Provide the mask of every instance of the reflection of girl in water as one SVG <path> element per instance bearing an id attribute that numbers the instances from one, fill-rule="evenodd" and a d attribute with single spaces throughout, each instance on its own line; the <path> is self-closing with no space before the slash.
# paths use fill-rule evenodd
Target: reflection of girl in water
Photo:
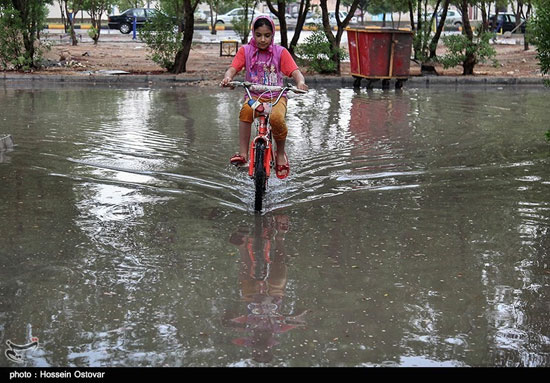
<path id="1" fill-rule="evenodd" d="M 264 223 L 265 217 L 258 217 L 253 237 L 247 233 L 239 232 L 233 234 L 230 240 L 232 244 L 238 246 L 241 257 L 241 271 L 239 277 L 241 285 L 241 296 L 246 304 L 247 314 L 228 320 L 226 325 L 248 332 L 250 336 L 234 339 L 233 343 L 238 345 L 252 348 L 254 361 L 263 362 L 268 362 L 272 360 L 271 348 L 278 344 L 274 336 L 305 325 L 304 315 L 307 311 L 295 316 L 284 315 L 280 313 L 287 280 L 287 267 L 285 263 L 286 256 L 283 244 L 284 235 L 288 230 L 288 218 L 284 216 L 277 216 Z M 274 247 L 270 247 L 272 238 L 274 238 Z"/>

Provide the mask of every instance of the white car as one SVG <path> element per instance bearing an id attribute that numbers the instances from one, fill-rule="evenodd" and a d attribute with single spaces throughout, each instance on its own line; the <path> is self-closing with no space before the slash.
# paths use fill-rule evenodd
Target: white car
<path id="1" fill-rule="evenodd" d="M 245 9 L 243 8 L 236 8 L 222 15 L 218 15 L 216 19 L 216 24 L 231 24 L 234 18 L 235 19 L 239 19 L 244 17 L 245 13 Z M 252 20 L 253 17 L 261 13 L 249 8 L 248 11 L 248 20 Z"/>
<path id="2" fill-rule="evenodd" d="M 462 26 L 462 16 L 460 12 L 456 10 L 452 10 L 448 9 L 445 21 L 446 26 L 447 25 L 455 25 L 453 26 L 458 27 Z M 441 18 L 442 13 L 440 11 L 437 15 L 438 19 Z"/>
<path id="3" fill-rule="evenodd" d="M 315 14 L 311 17 L 306 19 L 305 23 L 306 25 L 311 24 L 322 24 L 322 16 L 320 15 Z M 335 26 L 337 25 L 337 21 L 336 19 L 335 12 L 330 10 L 329 15 L 329 21 L 330 25 Z M 339 14 L 340 21 L 343 21 L 346 16 L 347 16 L 347 12 L 340 11 Z M 357 23 L 357 16 L 356 18 L 355 16 L 350 19 L 350 23 Z"/>
<path id="4" fill-rule="evenodd" d="M 278 21 L 278 17 L 277 14 L 274 14 L 270 12 L 268 13 L 262 13 L 267 15 L 275 21 Z M 290 14 L 286 13 L 285 14 L 285 18 L 288 22 L 288 20 L 293 18 L 292 17 Z M 256 17 L 256 14 L 255 15 Z"/>
<path id="5" fill-rule="evenodd" d="M 346 16 L 347 18 L 348 12 L 342 11 L 341 11 L 339 13 L 341 22 Z M 349 22 L 354 24 L 358 22 L 358 20 L 356 16 L 352 16 Z M 333 15 L 333 12 L 332 13 Z"/>
<path id="6" fill-rule="evenodd" d="M 205 22 L 207 19 L 207 15 L 203 10 L 197 9 L 194 14 L 194 19 L 197 21 L 201 22 Z"/>

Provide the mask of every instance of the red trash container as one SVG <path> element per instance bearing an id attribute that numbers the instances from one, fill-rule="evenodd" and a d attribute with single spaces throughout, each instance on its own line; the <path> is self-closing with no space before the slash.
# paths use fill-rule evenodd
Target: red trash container
<path id="1" fill-rule="evenodd" d="M 374 28 L 370 27 L 361 29 L 357 28 L 347 28 L 348 44 L 350 59 L 350 67 L 352 76 L 356 78 L 356 85 L 359 85 L 362 78 L 373 80 L 387 80 L 394 79 L 398 80 L 395 86 L 400 87 L 403 81 L 406 81 L 409 75 L 413 33 L 407 29 Z"/>

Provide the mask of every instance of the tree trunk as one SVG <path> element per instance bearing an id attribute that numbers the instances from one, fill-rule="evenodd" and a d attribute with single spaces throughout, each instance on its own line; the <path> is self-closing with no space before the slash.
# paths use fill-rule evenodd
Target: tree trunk
<path id="1" fill-rule="evenodd" d="M 100 37 L 101 31 L 101 19 L 103 12 L 103 10 L 90 10 L 89 13 L 90 13 L 92 26 L 94 29 L 94 35 L 92 38 L 94 42 L 94 45 L 97 45 Z"/>
<path id="2" fill-rule="evenodd" d="M 461 0 L 460 9 L 462 13 L 463 28 L 463 32 L 471 43 L 473 43 L 474 37 L 473 32 L 468 15 L 468 0 Z M 463 75 L 474 75 L 474 68 L 477 62 L 476 54 L 467 49 L 466 56 L 463 62 Z"/>
<path id="3" fill-rule="evenodd" d="M 412 29 L 415 33 L 415 38 L 414 36 L 413 40 L 414 59 L 418 61 L 422 48 L 422 38 L 418 38 L 419 34 L 422 34 L 422 28 L 421 5 L 421 0 L 418 0 L 417 5 L 417 10 L 416 27 L 414 21 L 414 16 L 411 16 Z M 414 7 L 413 0 L 411 0 L 409 4 L 409 10 L 411 15 L 414 15 L 413 9 Z"/>
<path id="4" fill-rule="evenodd" d="M 288 49 L 288 44 L 287 25 L 285 16 L 286 4 L 285 0 L 277 0 L 277 8 L 274 7 L 271 0 L 266 0 L 266 4 L 267 4 L 270 11 L 275 15 L 276 15 L 279 21 L 280 33 L 281 41 L 280 45 Z"/>
<path id="5" fill-rule="evenodd" d="M 483 33 L 489 31 L 490 29 L 489 23 L 488 14 L 487 8 L 485 3 L 481 3 L 482 23 L 482 28 L 481 32 Z"/>
<path id="6" fill-rule="evenodd" d="M 474 75 L 474 68 L 476 64 L 476 62 L 475 55 L 468 54 L 470 55 L 467 55 L 463 63 L 463 75 Z"/>
<path id="7" fill-rule="evenodd" d="M 423 24 L 422 15 L 422 0 L 418 0 L 417 13 L 417 26 L 416 30 L 419 31 L 422 29 L 422 22 Z"/>
<path id="8" fill-rule="evenodd" d="M 212 4 L 209 4 L 210 12 L 210 17 L 211 33 L 212 35 L 216 35 L 217 34 L 216 25 L 214 17 L 214 9 Z M 216 16 L 218 13 L 218 5 L 215 10 Z"/>
<path id="9" fill-rule="evenodd" d="M 73 11 L 70 17 L 69 16 L 68 4 L 65 1 L 65 10 L 69 23 L 69 30 L 71 38 L 72 44 L 73 46 L 77 46 L 78 42 L 74 28 L 74 24 L 75 14 L 79 11 L 74 9 L 71 11 Z"/>
<path id="10" fill-rule="evenodd" d="M 411 27 L 411 31 L 415 32 L 416 28 L 414 21 L 414 7 L 412 1 L 413 0 L 408 0 L 409 11 L 409 15 Z"/>
<path id="11" fill-rule="evenodd" d="M 526 24 L 529 20 L 531 15 L 531 7 L 533 6 L 529 2 L 525 17 L 525 20 Z M 524 35 L 524 49 L 525 51 L 529 50 L 529 43 L 527 38 L 525 38 L 525 33 Z"/>
<path id="12" fill-rule="evenodd" d="M 35 29 L 36 31 L 34 16 L 36 16 L 31 13 L 37 11 L 32 8 L 37 5 L 32 5 L 25 2 L 12 0 L 12 4 L 15 10 L 18 10 L 21 20 L 25 25 L 24 29 L 21 31 L 25 50 L 24 56 L 30 60 L 30 64 L 34 66 L 34 59 L 35 49 L 34 45 L 35 39 Z M 30 22 L 32 23 L 30 29 L 28 24 Z"/>
<path id="13" fill-rule="evenodd" d="M 337 45 L 336 39 L 332 33 L 330 25 L 328 13 L 327 0 L 320 0 L 320 6 L 322 10 L 322 19 L 323 29 L 326 36 L 331 45 L 332 49 L 332 56 L 329 58 L 337 65 L 335 70 L 336 74 L 340 74 L 340 62 L 338 54 L 336 48 L 338 48 L 338 43 Z"/>
<path id="14" fill-rule="evenodd" d="M 30 33 L 24 33 L 23 36 L 24 43 L 26 54 L 27 57 L 33 61 L 34 61 L 34 50 L 35 52 L 34 45 L 34 39 Z"/>
<path id="15" fill-rule="evenodd" d="M 186 72 L 186 65 L 189 55 L 191 49 L 194 29 L 194 12 L 197 6 L 199 1 L 195 0 L 195 3 L 192 3 L 192 0 L 185 0 L 183 14 L 184 12 L 184 23 L 182 45 L 176 56 L 173 68 L 172 67 L 171 73 L 177 74 Z"/>
<path id="16" fill-rule="evenodd" d="M 294 49 L 298 43 L 301 32 L 306 19 L 307 13 L 310 8 L 310 0 L 301 0 L 300 5 L 298 16 L 295 29 L 294 34 L 289 47 L 289 51 L 294 58 L 296 59 Z"/>
<path id="17" fill-rule="evenodd" d="M 340 21 L 339 14 L 339 0 L 337 2 L 336 10 L 335 14 L 337 22 L 337 28 L 336 41 L 339 48 L 341 41 L 342 37 L 346 27 L 348 26 L 350 21 L 353 16 L 359 5 L 359 0 L 355 0 L 350 7 L 347 15 L 345 19 Z"/>
<path id="18" fill-rule="evenodd" d="M 67 27 L 68 27 L 67 22 L 65 15 L 65 11 L 63 5 L 62 6 L 62 1 L 59 1 L 59 5 L 60 9 L 62 23 L 64 26 L 64 32 L 66 33 L 68 32 Z"/>
<path id="19" fill-rule="evenodd" d="M 278 1 L 279 21 L 280 28 L 281 44 L 284 47 L 288 49 L 287 23 L 285 15 L 286 13 L 286 9 L 285 2 L 283 1 Z"/>
<path id="20" fill-rule="evenodd" d="M 327 0 L 320 0 L 320 4 L 322 11 L 322 15 L 323 29 L 326 36 L 332 47 L 332 54 L 330 59 L 333 61 L 336 67 L 335 72 L 336 74 L 340 74 L 341 70 L 340 56 L 339 52 L 341 39 L 344 31 L 356 10 L 359 4 L 359 0 L 354 0 L 346 17 L 343 21 L 339 21 L 339 12 L 340 0 L 336 0 L 335 13 L 337 24 L 337 31 L 336 38 L 332 33 L 332 29 L 329 21 Z"/>
<path id="21" fill-rule="evenodd" d="M 437 56 L 436 52 L 437 48 L 445 23 L 450 0 L 444 0 L 441 17 L 437 26 L 436 31 L 430 43 L 429 48 L 429 59 L 435 59 Z M 438 7 L 436 5 L 436 12 Z M 438 3 L 439 6 L 439 0 Z"/>

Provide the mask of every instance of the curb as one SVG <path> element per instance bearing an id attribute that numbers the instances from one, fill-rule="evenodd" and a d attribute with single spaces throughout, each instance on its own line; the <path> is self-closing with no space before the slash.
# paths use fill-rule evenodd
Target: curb
<path id="1" fill-rule="evenodd" d="M 63 29 L 65 28 L 64 24 L 58 23 L 48 23 L 44 28 L 45 30 L 52 29 Z M 230 25 L 221 24 L 223 25 L 217 24 L 214 29 L 221 31 L 226 30 L 233 30 L 233 26 L 229 24 Z M 78 24 L 74 24 L 74 30 L 81 29 L 90 29 L 92 25 L 89 23 L 82 23 Z M 199 24 L 194 26 L 194 30 L 211 30 L 211 24 Z M 319 28 L 316 26 L 312 26 L 304 25 L 302 30 L 306 30 L 313 31 Z M 110 29 L 108 24 L 102 24 L 101 27 L 102 30 Z M 287 31 L 291 31 L 295 30 L 295 26 L 291 26 L 287 25 Z M 280 26 L 276 24 L 276 30 L 279 31 L 280 30 Z M 332 26 L 332 30 L 337 30 L 337 27 Z"/>
<path id="2" fill-rule="evenodd" d="M 166 86 L 171 86 L 177 84 L 187 84 L 208 80 L 203 77 L 189 77 L 183 78 L 176 75 L 109 75 L 99 74 L 65 75 L 18 74 L 4 73 L 0 77 L 0 82 L 2 79 L 6 83 L 39 83 L 43 84 L 47 83 L 56 84 L 90 84 L 94 85 L 99 84 L 118 84 L 122 85 L 127 84 L 142 84 Z"/>
<path id="3" fill-rule="evenodd" d="M 108 75 L 100 74 L 52 75 L 0 72 L 0 80 L 6 83 L 15 83 L 22 82 L 38 83 L 89 84 L 144 84 L 162 86 L 180 85 L 212 80 L 201 76 L 193 77 L 183 77 L 171 74 L 161 75 L 131 75 Z M 509 77 L 491 77 L 433 76 L 419 77 L 411 77 L 403 83 L 404 88 L 420 88 L 443 87 L 481 86 L 486 87 L 513 86 L 532 86 L 545 88 L 543 78 Z M 322 86 L 352 88 L 355 80 L 352 76 L 321 76 L 315 75 L 306 77 L 308 84 Z M 376 81 L 375 85 L 378 89 L 382 83 Z M 396 80 L 391 80 L 392 85 Z"/>
<path id="4" fill-rule="evenodd" d="M 444 87 L 477 86 L 492 86 L 496 87 L 505 86 L 536 86 L 545 87 L 543 78 L 519 77 L 498 77 L 444 76 L 427 76 L 423 77 L 419 76 L 409 77 L 404 83 L 403 81 L 403 87 L 412 89 L 417 88 Z M 307 84 L 313 84 L 348 87 L 353 87 L 355 79 L 351 76 L 347 77 L 309 76 L 307 78 Z M 380 87 L 380 82 L 375 82 L 376 87 Z M 396 80 L 390 80 L 390 84 L 395 84 Z"/>
<path id="5" fill-rule="evenodd" d="M 455 87 L 472 85 L 485 86 L 539 86 L 543 87 L 545 86 L 543 78 L 519 77 L 481 77 L 459 76 L 422 77 L 412 77 L 407 81 L 405 82 L 405 86 L 413 84 L 417 87 L 423 87 L 428 88 L 432 86 L 455 86 Z"/>
<path id="6" fill-rule="evenodd" d="M 44 29 L 45 30 L 52 30 L 56 29 L 60 30 L 63 29 L 64 31 L 65 26 L 62 24 L 47 24 Z M 86 29 L 91 29 L 92 25 L 90 24 L 75 24 L 74 27 L 75 30 Z M 107 28 L 103 28 L 103 25 L 101 29 L 108 29 L 108 26 Z"/>

